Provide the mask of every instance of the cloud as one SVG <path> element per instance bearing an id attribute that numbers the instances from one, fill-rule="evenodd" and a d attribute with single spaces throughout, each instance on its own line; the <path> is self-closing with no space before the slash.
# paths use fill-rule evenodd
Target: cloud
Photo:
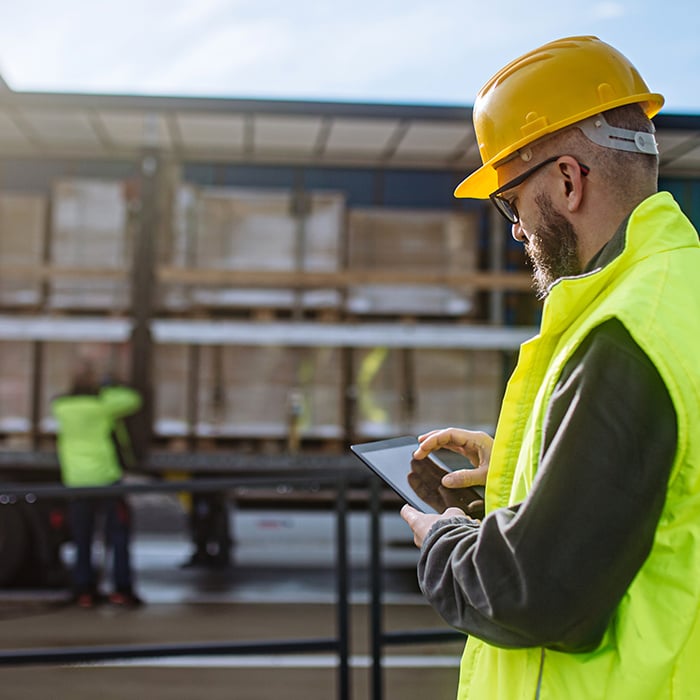
<path id="1" fill-rule="evenodd" d="M 621 3 L 611 2 L 601 2 L 603 3 L 598 3 L 593 6 L 592 11 L 593 18 L 597 20 L 603 20 L 616 19 L 625 16 L 626 12 L 625 8 Z"/>
<path id="2" fill-rule="evenodd" d="M 551 39 L 578 34 L 596 34 L 629 56 L 649 82 L 662 89 L 673 81 L 684 94 L 683 105 L 698 103 L 697 42 L 691 17 L 698 15 L 695 0 L 679 0 L 659 15 L 653 0 L 594 0 L 585 13 L 572 14 L 568 5 L 552 0 L 481 2 L 458 0 L 358 0 L 352 2 L 297 0 L 123 0 L 116 4 L 83 0 L 24 0 L 20 3 L 7 3 L 0 29 L 0 63 L 6 80 L 14 89 L 256 97 L 471 103 L 482 84 L 508 61 Z M 669 102 L 679 100 L 668 90 Z"/>
<path id="3" fill-rule="evenodd" d="M 257 80 L 281 80 L 289 60 L 289 32 L 281 23 L 252 19 L 242 20 L 233 20 L 191 38 L 186 46 L 179 51 L 171 53 L 167 61 L 151 71 L 142 82 L 142 86 L 153 90 L 173 90 L 183 93 L 222 93 L 234 94 L 239 86 L 253 88 Z"/>

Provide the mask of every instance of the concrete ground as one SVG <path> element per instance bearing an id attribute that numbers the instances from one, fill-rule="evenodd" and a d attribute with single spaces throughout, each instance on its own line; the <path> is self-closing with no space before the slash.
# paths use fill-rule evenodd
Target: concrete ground
<path id="1" fill-rule="evenodd" d="M 96 700 L 139 699 L 158 700 L 235 699 L 248 700 L 286 698 L 293 700 L 328 700 L 338 697 L 336 658 L 330 653 L 308 655 L 296 654 L 277 655 L 194 657 L 146 660 L 75 667 L 30 666 L 0 669 L 0 695 L 6 699 Z M 10 612 L 5 605 L 1 624 L 3 648 L 31 648 L 53 646 L 86 646 L 99 645 L 279 639 L 295 639 L 334 635 L 334 609 L 326 604 L 245 603 L 180 605 L 155 603 L 134 611 L 116 611 L 106 608 L 87 612 L 58 604 L 21 606 Z M 459 644 L 404 647 L 385 650 L 384 697 L 404 700 L 454 697 Z M 351 697 L 355 700 L 370 699 L 370 660 L 368 652 L 367 608 L 363 605 L 353 605 L 351 617 Z M 434 626 L 437 622 L 428 607 L 416 605 L 391 605 L 386 611 L 387 625 L 394 629 Z"/>
<path id="2" fill-rule="evenodd" d="M 179 568 L 190 551 L 184 535 L 151 533 L 137 536 L 133 547 L 139 590 L 148 604 L 137 610 L 117 610 L 106 606 L 84 611 L 68 604 L 63 593 L 16 591 L 0 593 L 0 649 L 11 649 L 189 642 L 291 640 L 334 636 L 336 631 L 335 582 L 332 566 L 314 563 L 240 561 L 228 570 L 218 571 Z M 331 700 L 338 697 L 337 657 L 333 653 L 165 658 L 61 667 L 40 666 L 0 667 L 0 696 L 5 700 L 200 700 L 278 700 Z M 384 649 L 383 698 L 406 700 L 454 698 L 461 642 L 424 645 L 403 645 Z M 351 602 L 350 631 L 351 700 L 372 700 L 368 571 L 354 565 L 349 585 Z M 385 572 L 383 624 L 385 631 L 446 628 L 424 600 L 417 589 L 413 568 L 396 568 Z"/>

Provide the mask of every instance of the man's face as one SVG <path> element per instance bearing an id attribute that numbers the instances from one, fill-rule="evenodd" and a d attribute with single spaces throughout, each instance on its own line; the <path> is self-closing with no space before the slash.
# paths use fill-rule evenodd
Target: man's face
<path id="1" fill-rule="evenodd" d="M 548 295 L 550 286 L 561 277 L 577 275 L 582 272 L 578 254 L 578 236 L 572 224 L 562 215 L 555 210 L 548 194 L 540 193 L 534 199 L 540 217 L 524 241 L 526 254 L 533 267 L 533 279 L 538 298 L 543 299 Z"/>

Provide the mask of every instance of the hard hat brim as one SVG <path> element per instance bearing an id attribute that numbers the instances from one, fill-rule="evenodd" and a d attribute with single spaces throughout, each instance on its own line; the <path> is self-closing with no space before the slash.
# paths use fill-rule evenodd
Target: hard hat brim
<path id="1" fill-rule="evenodd" d="M 499 187 L 499 180 L 495 165 L 514 153 L 519 149 L 529 145 L 538 139 L 572 125 L 599 112 L 603 112 L 627 104 L 640 103 L 649 119 L 653 118 L 660 110 L 664 103 L 664 97 L 657 93 L 647 93 L 627 97 L 601 105 L 597 105 L 585 112 L 578 114 L 572 119 L 549 125 L 537 133 L 524 138 L 513 144 L 508 150 L 501 153 L 484 164 L 459 183 L 454 192 L 455 198 L 463 198 L 486 199 Z"/>
<path id="2" fill-rule="evenodd" d="M 455 198 L 464 198 L 487 199 L 491 193 L 498 189 L 499 184 L 497 172 L 491 164 L 483 165 L 459 183 L 454 193 Z"/>

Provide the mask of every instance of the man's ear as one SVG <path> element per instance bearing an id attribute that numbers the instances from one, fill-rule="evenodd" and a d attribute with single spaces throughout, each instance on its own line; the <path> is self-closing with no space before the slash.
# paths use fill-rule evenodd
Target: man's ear
<path id="1" fill-rule="evenodd" d="M 583 199 L 584 179 L 579 165 L 576 159 L 571 156 L 562 156 L 557 162 L 561 179 L 562 187 L 562 192 L 565 198 L 565 205 L 568 211 L 572 213 L 578 211 L 582 204 Z"/>

